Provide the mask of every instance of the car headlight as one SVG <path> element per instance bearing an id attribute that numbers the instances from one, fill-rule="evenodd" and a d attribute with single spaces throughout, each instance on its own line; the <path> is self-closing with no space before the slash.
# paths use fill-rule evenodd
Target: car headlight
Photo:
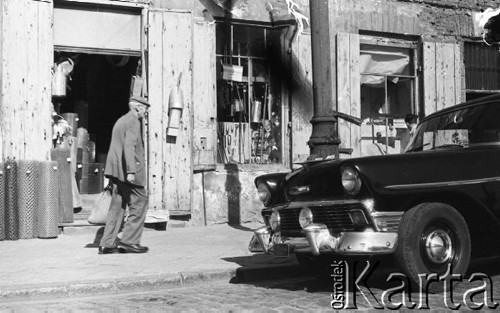
<path id="1" fill-rule="evenodd" d="M 313 215 L 311 209 L 310 209 L 306 207 L 300 211 L 299 218 L 299 223 L 302 229 L 312 224 L 313 222 Z"/>
<path id="2" fill-rule="evenodd" d="M 341 171 L 341 176 L 342 184 L 346 192 L 351 195 L 355 195 L 360 191 L 361 187 L 361 180 L 356 170 L 350 167 L 344 167 Z"/>
<path id="3" fill-rule="evenodd" d="M 276 210 L 274 210 L 270 217 L 269 222 L 270 226 L 273 231 L 278 231 L 280 228 L 280 215 L 278 211 Z"/>
<path id="4" fill-rule="evenodd" d="M 263 203 L 266 206 L 270 203 L 271 199 L 271 191 L 267 184 L 262 182 L 258 184 L 257 190 L 259 198 Z"/>

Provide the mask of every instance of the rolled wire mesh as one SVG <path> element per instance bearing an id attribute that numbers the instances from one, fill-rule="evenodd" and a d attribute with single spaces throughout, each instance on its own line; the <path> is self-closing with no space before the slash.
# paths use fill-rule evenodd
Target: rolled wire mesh
<path id="1" fill-rule="evenodd" d="M 39 185 L 37 189 L 37 194 L 38 204 L 36 212 L 37 226 L 37 236 L 40 238 L 54 238 L 58 236 L 58 196 L 59 198 L 58 189 L 58 174 L 57 161 L 43 161 L 38 163 Z"/>
<path id="2" fill-rule="evenodd" d="M 57 161 L 58 173 L 58 178 L 59 200 L 58 204 L 59 210 L 59 218 L 58 222 L 63 223 L 71 223 L 74 221 L 73 216 L 73 202 L 72 185 L 71 181 L 72 177 L 71 162 L 71 152 L 70 148 L 60 147 L 51 150 L 51 157 L 52 161 Z"/>
<path id="3" fill-rule="evenodd" d="M 5 240 L 5 209 L 5 181 L 4 164 L 0 162 L 0 240 Z"/>
<path id="4" fill-rule="evenodd" d="M 35 213 L 36 207 L 36 198 L 37 162 L 28 160 L 18 160 L 17 177 L 18 196 L 19 218 L 19 237 L 23 239 L 36 238 L 36 217 Z"/>
<path id="5" fill-rule="evenodd" d="M 6 185 L 5 192 L 5 225 L 6 223 L 5 231 L 6 235 L 5 236 L 7 240 L 15 240 L 19 239 L 19 221 L 18 200 L 17 177 L 17 165 L 16 161 L 12 159 L 8 159 L 5 163 L 5 181 Z"/>

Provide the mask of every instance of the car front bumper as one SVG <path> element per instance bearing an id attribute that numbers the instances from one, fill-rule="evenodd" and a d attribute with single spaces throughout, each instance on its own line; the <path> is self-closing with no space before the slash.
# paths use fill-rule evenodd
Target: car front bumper
<path id="1" fill-rule="evenodd" d="M 305 237 L 282 238 L 278 233 L 273 233 L 270 227 L 266 226 L 260 228 L 255 231 L 249 245 L 249 251 L 254 252 L 275 253 L 275 247 L 279 247 L 287 246 L 289 252 L 296 253 L 311 253 L 314 255 L 333 253 L 349 255 L 365 255 L 388 254 L 393 253 L 396 247 L 397 239 L 397 232 L 379 232 L 375 231 L 369 232 L 343 232 L 337 235 L 332 235 L 324 224 L 312 224 L 303 229 Z"/>

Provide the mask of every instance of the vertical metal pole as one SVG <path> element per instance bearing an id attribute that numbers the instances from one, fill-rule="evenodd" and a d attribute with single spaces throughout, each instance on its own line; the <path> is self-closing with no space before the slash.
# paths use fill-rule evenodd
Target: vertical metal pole
<path id="1" fill-rule="evenodd" d="M 311 38 L 313 74 L 313 110 L 314 114 L 311 122 L 313 127 L 311 136 L 308 142 L 310 149 L 311 158 L 324 158 L 333 156 L 338 159 L 340 140 L 338 136 L 337 120 L 333 112 L 338 110 L 337 95 L 337 76 L 336 59 L 337 55 L 336 42 L 336 31 L 334 18 L 331 13 L 333 1 L 326 1 L 310 0 Z"/>

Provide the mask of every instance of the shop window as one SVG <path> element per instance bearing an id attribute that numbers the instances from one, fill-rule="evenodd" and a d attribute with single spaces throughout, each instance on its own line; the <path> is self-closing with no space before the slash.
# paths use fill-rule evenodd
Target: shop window
<path id="1" fill-rule="evenodd" d="M 497 47 L 487 45 L 481 42 L 465 42 L 464 47 L 465 77 L 466 79 L 466 99 L 471 100 L 496 93 L 500 92 L 500 54 Z"/>
<path id="2" fill-rule="evenodd" d="M 280 95 L 281 81 L 273 77 L 269 60 L 270 49 L 279 49 L 280 31 L 259 27 L 241 26 L 222 23 L 217 25 L 216 37 L 217 71 L 217 98 L 218 142 L 217 157 L 218 163 L 258 164 L 281 163 L 283 158 L 282 139 L 282 109 Z"/>
<path id="3" fill-rule="evenodd" d="M 407 131 L 404 117 L 408 114 L 416 112 L 416 84 L 417 80 L 415 60 L 415 48 L 410 44 L 400 42 L 388 44 L 384 40 L 371 40 L 367 42 L 361 42 L 360 49 L 360 70 L 361 98 L 362 138 L 365 142 L 364 154 L 383 154 L 400 153 L 406 144 L 404 138 Z M 381 41 L 385 44 L 376 44 Z M 374 143 L 377 148 L 372 148 Z"/>

